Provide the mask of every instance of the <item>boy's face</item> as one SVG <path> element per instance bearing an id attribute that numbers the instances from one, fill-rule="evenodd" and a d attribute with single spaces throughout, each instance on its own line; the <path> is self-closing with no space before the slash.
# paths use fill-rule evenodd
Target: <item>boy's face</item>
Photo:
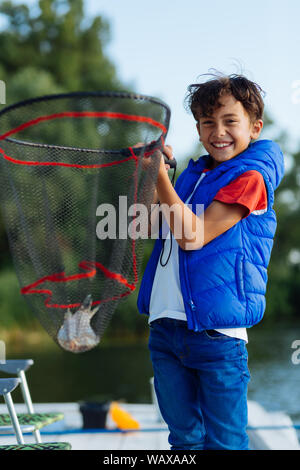
<path id="1" fill-rule="evenodd" d="M 251 122 L 248 114 L 240 101 L 238 101 L 231 95 L 226 95 L 219 98 L 220 107 L 214 110 L 212 116 L 204 116 L 199 113 L 198 117 L 197 128 L 202 144 L 214 160 L 213 167 L 214 168 L 223 162 L 233 158 L 245 150 L 248 146 L 251 140 L 259 137 L 263 124 L 262 120 Z"/>

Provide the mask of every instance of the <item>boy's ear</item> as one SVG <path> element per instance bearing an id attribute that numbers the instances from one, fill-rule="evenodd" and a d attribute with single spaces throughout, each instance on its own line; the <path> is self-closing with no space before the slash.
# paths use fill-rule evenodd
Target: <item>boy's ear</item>
<path id="1" fill-rule="evenodd" d="M 201 140 L 200 127 L 199 122 L 198 120 L 196 123 L 196 128 L 200 138 L 200 142 Z"/>
<path id="2" fill-rule="evenodd" d="M 250 134 L 251 139 L 257 139 L 259 136 L 262 130 L 263 126 L 263 122 L 260 118 L 259 120 L 256 120 L 252 125 L 251 136 Z"/>

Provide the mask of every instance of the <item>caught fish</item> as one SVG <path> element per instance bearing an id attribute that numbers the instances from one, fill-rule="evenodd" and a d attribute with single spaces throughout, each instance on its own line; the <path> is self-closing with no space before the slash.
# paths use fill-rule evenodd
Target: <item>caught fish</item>
<path id="1" fill-rule="evenodd" d="M 59 331 L 57 337 L 59 344 L 66 350 L 74 353 L 79 352 L 84 352 L 90 350 L 98 344 L 100 340 L 99 336 L 97 336 L 90 323 L 92 318 L 99 308 L 98 306 L 91 310 L 92 300 L 91 295 L 88 295 L 78 310 L 74 314 L 68 309 L 64 317 L 64 322 Z"/>

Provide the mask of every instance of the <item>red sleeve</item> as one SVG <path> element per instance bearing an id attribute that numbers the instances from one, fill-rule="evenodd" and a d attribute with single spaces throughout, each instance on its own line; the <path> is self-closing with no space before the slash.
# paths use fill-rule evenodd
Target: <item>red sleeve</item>
<path id="1" fill-rule="evenodd" d="M 263 177 L 257 170 L 252 170 L 244 173 L 236 179 L 226 186 L 220 189 L 214 198 L 214 199 L 229 204 L 237 203 L 246 207 L 249 212 L 243 217 L 247 217 L 253 211 L 267 211 L 267 193 Z"/>

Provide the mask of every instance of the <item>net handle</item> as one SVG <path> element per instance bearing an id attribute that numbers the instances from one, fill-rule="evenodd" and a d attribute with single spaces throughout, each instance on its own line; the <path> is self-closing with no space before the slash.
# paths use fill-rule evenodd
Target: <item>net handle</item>
<path id="1" fill-rule="evenodd" d="M 176 169 L 177 165 L 177 162 L 175 158 L 171 159 L 170 159 L 164 154 L 163 153 L 165 163 L 169 165 L 171 169 Z"/>

